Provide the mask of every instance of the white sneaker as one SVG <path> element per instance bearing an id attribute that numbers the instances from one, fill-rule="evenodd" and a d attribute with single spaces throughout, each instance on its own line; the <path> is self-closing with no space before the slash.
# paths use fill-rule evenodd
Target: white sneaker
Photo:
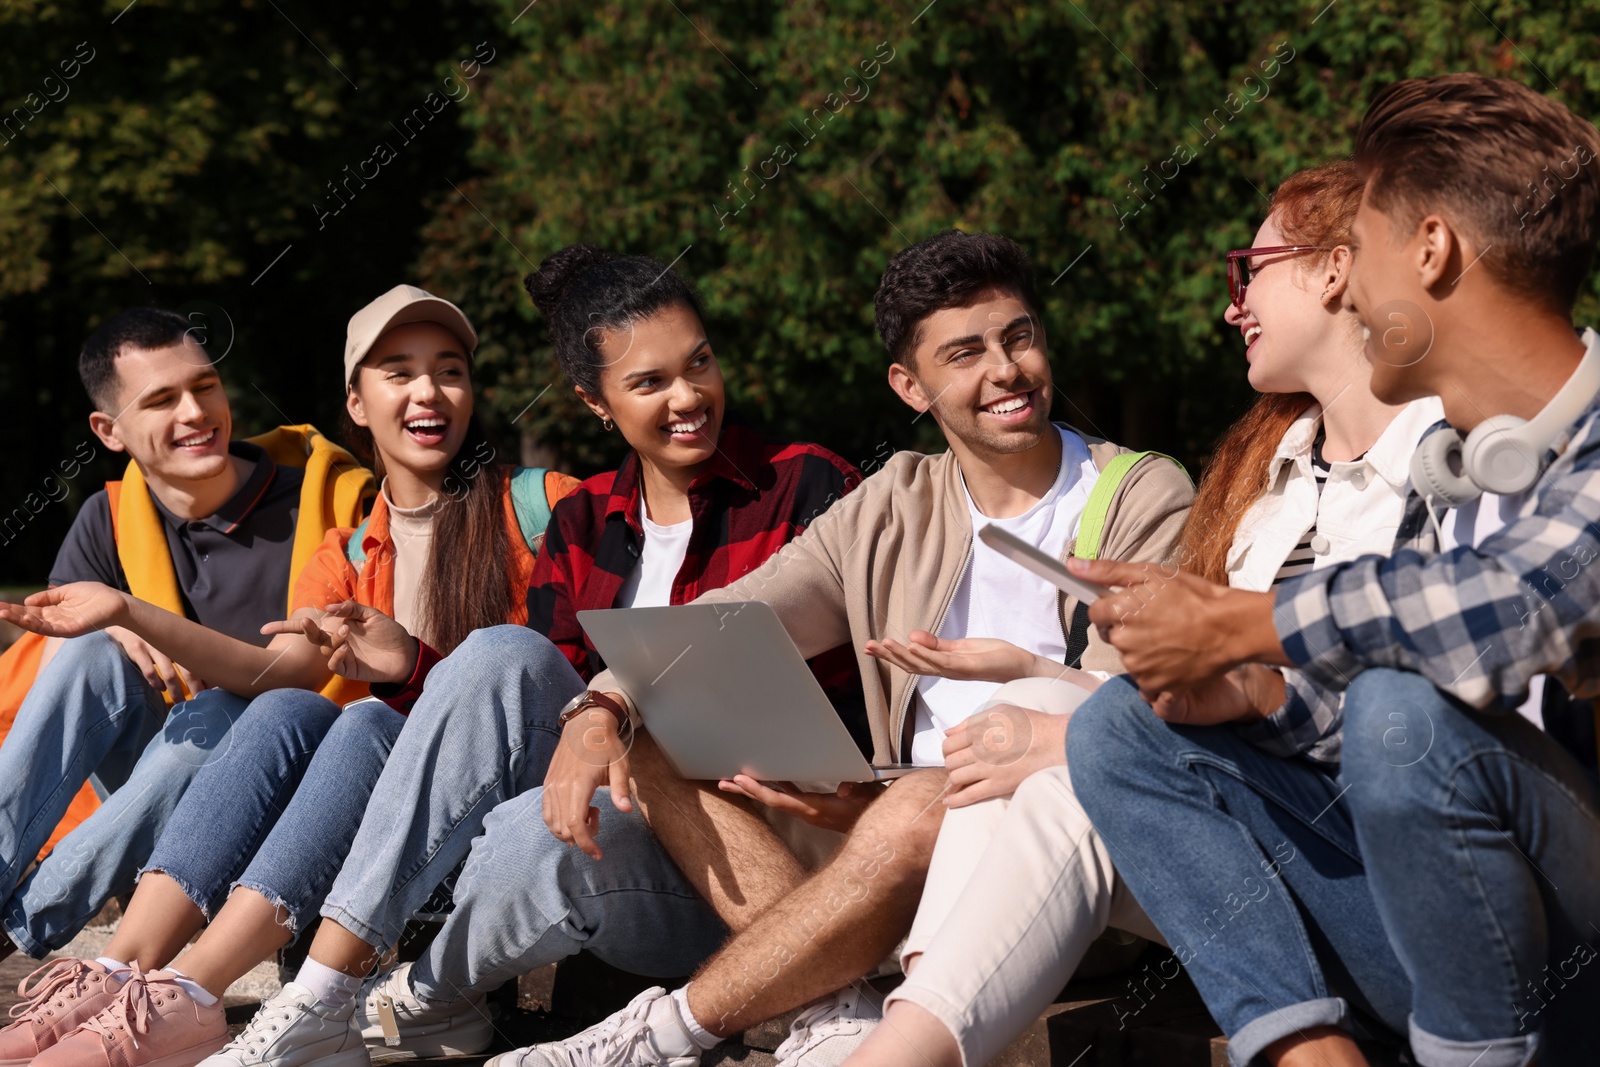
<path id="1" fill-rule="evenodd" d="M 365 985 L 355 1007 L 354 1023 L 368 1047 L 375 1065 L 401 1060 L 473 1055 L 488 1048 L 493 1041 L 494 1031 L 484 994 L 471 992 L 448 1004 L 434 1004 L 423 1000 L 413 992 L 409 977 L 412 964 L 407 962 L 377 976 Z"/>
<path id="2" fill-rule="evenodd" d="M 261 1006 L 244 1031 L 215 1054 L 201 1062 L 197 1067 L 366 1067 L 371 1061 L 354 1022 L 354 1002 L 337 1011 L 331 1011 L 307 988 L 291 981 L 280 992 Z"/>
<path id="3" fill-rule="evenodd" d="M 680 1020 L 673 998 L 661 987 L 651 987 L 637 996 L 625 1007 L 594 1026 L 564 1040 L 512 1051 L 492 1058 L 483 1067 L 699 1067 L 700 1052 Z"/>
<path id="4" fill-rule="evenodd" d="M 871 987 L 861 982 L 847 987 L 828 997 L 818 1001 L 800 1013 L 793 1022 L 789 1037 L 774 1051 L 775 1067 L 838 1067 L 866 1040 L 882 1018 L 881 999 Z"/>

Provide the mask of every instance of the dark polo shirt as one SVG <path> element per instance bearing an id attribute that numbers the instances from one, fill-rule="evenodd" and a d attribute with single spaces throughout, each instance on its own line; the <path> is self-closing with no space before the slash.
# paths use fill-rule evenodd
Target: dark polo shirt
<path id="1" fill-rule="evenodd" d="M 214 515 L 191 522 L 174 515 L 152 494 L 163 524 L 186 616 L 212 630 L 261 647 L 271 640 L 259 632 L 264 623 L 285 618 L 291 562 L 303 471 L 274 464 L 258 446 L 238 441 L 230 443 L 230 454 L 253 461 L 256 466 L 238 491 Z M 118 559 L 107 495 L 103 489 L 86 500 L 59 551 L 48 582 L 53 587 L 77 581 L 96 581 L 129 592 L 128 580 Z"/>

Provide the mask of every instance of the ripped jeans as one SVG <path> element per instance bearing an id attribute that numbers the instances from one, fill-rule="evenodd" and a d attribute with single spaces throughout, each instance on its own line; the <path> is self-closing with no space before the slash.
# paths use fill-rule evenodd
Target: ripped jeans
<path id="1" fill-rule="evenodd" d="M 280 907 L 282 920 L 296 939 L 305 921 L 313 920 L 348 854 L 381 771 L 406 719 L 379 701 L 355 702 L 343 710 L 314 691 L 283 689 L 259 695 L 235 725 L 227 748 L 201 770 L 174 812 L 143 871 L 166 873 L 209 918 L 214 918 L 235 885 L 253 889 Z"/>

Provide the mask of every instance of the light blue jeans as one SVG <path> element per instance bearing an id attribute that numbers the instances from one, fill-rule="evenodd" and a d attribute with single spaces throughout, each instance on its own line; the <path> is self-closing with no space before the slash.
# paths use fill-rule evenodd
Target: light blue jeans
<path id="1" fill-rule="evenodd" d="M 257 696 L 234 728 L 227 755 L 213 760 L 197 776 L 169 822 L 146 867 L 171 877 L 208 918 L 214 917 L 234 885 L 246 885 L 284 909 L 284 925 L 298 938 L 302 916 L 315 914 L 346 857 L 373 788 L 405 720 L 399 713 L 376 701 L 358 702 L 342 710 L 318 693 L 285 688 Z"/>
<path id="2" fill-rule="evenodd" d="M 131 891 L 140 868 L 194 776 L 212 759 L 226 751 L 230 729 L 247 704 L 243 699 L 219 690 L 208 690 L 170 710 L 108 635 L 96 633 L 65 641 L 35 680 L 0 751 L 0 893 L 5 931 L 26 954 L 37 958 L 64 945 L 115 895 Z M 86 779 L 105 800 L 101 807 L 64 839 L 30 875 L 22 876 Z"/>
<path id="3" fill-rule="evenodd" d="M 413 990 L 430 1000 L 450 1002 L 469 990 L 484 991 L 585 949 L 612 965 L 633 973 L 665 978 L 688 974 L 722 945 L 729 931 L 668 856 L 639 813 L 621 813 L 611 805 L 608 789 L 598 790 L 594 803 L 601 813 L 597 842 L 605 856 L 600 862 L 554 838 L 542 819 L 542 788 L 535 788 L 493 808 L 454 889 L 455 910 L 410 974 Z"/>
<path id="4" fill-rule="evenodd" d="M 379 776 L 349 854 L 320 912 L 379 949 L 397 944 L 406 923 L 465 860 L 484 827 L 484 819 L 495 807 L 541 784 L 560 738 L 559 711 L 585 684 L 561 652 L 543 636 L 525 627 L 508 625 L 477 630 L 433 669 Z M 331 740 L 319 752 L 318 762 L 330 752 Z"/>

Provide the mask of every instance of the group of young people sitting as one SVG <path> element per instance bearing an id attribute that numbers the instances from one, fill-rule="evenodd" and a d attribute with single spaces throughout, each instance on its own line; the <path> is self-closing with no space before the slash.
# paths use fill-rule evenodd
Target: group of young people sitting
<path id="1" fill-rule="evenodd" d="M 1455 75 L 1399 82 L 1377 95 L 1357 134 L 1354 156 L 1285 177 L 1250 248 L 1228 253 L 1228 324 L 1241 332 L 1256 403 L 1219 443 L 1197 494 L 1179 464 L 1052 421 L 1052 356 L 1029 261 L 1008 237 L 945 231 L 894 255 L 873 299 L 892 391 L 943 430 L 947 452 L 898 452 L 869 477 L 821 445 L 771 440 L 735 416 L 694 289 L 665 264 L 574 244 L 525 279 L 576 395 L 631 450 L 618 469 L 583 480 L 503 462 L 474 416 L 474 326 L 453 303 L 400 285 L 352 316 L 344 352 L 348 454 L 305 426 L 236 442 L 218 370 L 181 315 L 145 308 L 113 316 L 85 343 L 80 362 L 98 440 L 131 458 L 127 474 L 80 512 L 43 592 L 0 613 L 33 634 L 7 655 L 8 670 L 35 672 L 0 751 L 0 910 L 11 950 L 39 957 L 65 946 L 114 894 L 133 894 L 102 958 L 56 960 L 31 975 L 0 1043 L 0 1067 L 352 1067 L 375 1058 L 471 1055 L 493 1044 L 487 992 L 582 950 L 638 975 L 694 975 L 677 990 L 656 987 L 572 1038 L 497 1055 L 499 1067 L 694 1066 L 706 1050 L 764 1020 L 799 1011 L 776 1058 L 785 1067 L 984 1064 L 1022 1033 L 1074 975 L 1126 966 L 1151 941 L 1168 946 L 1227 1036 L 1233 1063 L 1354 1065 L 1408 1044 L 1414 1062 L 1441 1067 L 1584 1063 L 1599 1045 L 1600 796 L 1592 699 L 1600 690 L 1600 337 L 1570 321 L 1600 233 L 1600 173 L 1566 161 L 1600 156 L 1600 134 L 1562 105 L 1510 81 Z M 864 754 L 918 768 L 883 785 L 684 779 L 579 624 L 580 610 L 748 601 L 770 604 Z M 224 990 L 320 919 L 301 971 L 230 1040 Z M 1089 603 L 1020 568 L 973 535 L 988 523 L 1019 536 L 1110 591 Z M 380 963 L 421 913 L 446 917 L 414 963 Z M 92 777 L 104 802 L 36 862 L 79 790 Z M 764 694 L 728 714 L 762 716 Z"/>

